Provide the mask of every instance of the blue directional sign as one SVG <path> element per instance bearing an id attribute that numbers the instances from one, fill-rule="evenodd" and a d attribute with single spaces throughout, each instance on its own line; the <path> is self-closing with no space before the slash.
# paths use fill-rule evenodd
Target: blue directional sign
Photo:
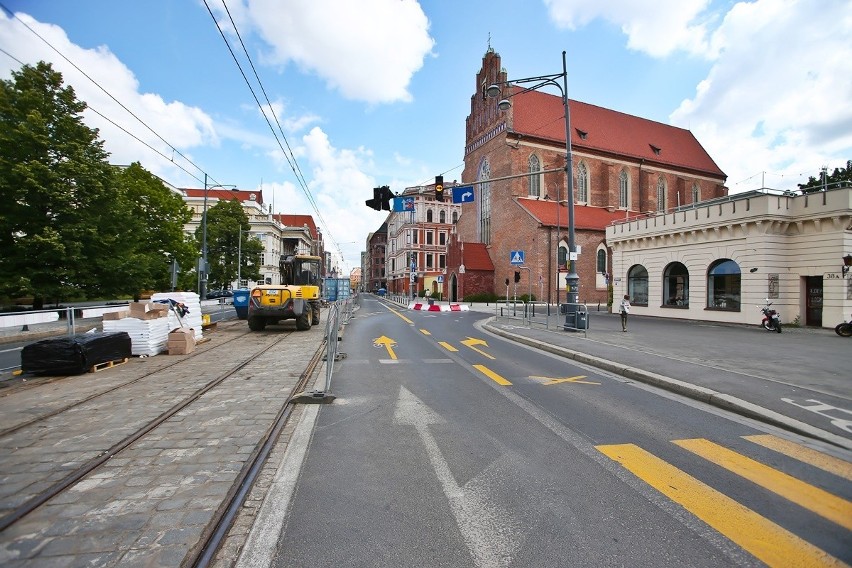
<path id="1" fill-rule="evenodd" d="M 395 212 L 399 212 L 414 211 L 415 201 L 415 197 L 397 197 L 394 199 L 393 210 Z"/>
<path id="2" fill-rule="evenodd" d="M 525 252 L 522 250 L 515 250 L 510 252 L 510 263 L 513 265 L 523 265 L 525 261 Z"/>
<path id="3" fill-rule="evenodd" d="M 453 187 L 452 198 L 452 203 L 468 203 L 474 201 L 474 195 L 473 186 L 457 186 Z"/>

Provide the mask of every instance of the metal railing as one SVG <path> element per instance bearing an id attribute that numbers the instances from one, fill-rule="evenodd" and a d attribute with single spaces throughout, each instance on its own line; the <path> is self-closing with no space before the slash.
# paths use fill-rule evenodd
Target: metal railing
<path id="1" fill-rule="evenodd" d="M 512 320 L 517 320 L 530 327 L 537 326 L 542 327 L 547 330 L 582 331 L 586 338 L 589 325 L 589 310 L 587 305 L 581 303 L 571 304 L 563 303 L 558 306 L 552 304 L 544 303 L 511 301 L 497 304 L 495 310 L 496 317 Z"/>

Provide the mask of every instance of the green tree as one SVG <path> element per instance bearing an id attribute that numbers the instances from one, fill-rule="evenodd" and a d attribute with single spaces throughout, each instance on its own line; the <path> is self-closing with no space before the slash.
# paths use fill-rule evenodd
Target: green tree
<path id="1" fill-rule="evenodd" d="M 81 118 L 87 104 L 77 100 L 72 88 L 63 86 L 62 76 L 47 63 L 41 62 L 34 67 L 26 65 L 9 80 L 0 80 L 0 200 L 3 204 L 0 220 L 0 291 L 7 296 L 33 295 L 35 307 L 41 307 L 45 299 L 56 301 L 76 297 L 97 287 L 99 276 L 95 270 L 109 270 L 112 264 L 97 255 L 120 253 L 123 247 L 117 246 L 123 236 L 109 220 L 118 218 L 112 187 L 113 174 L 97 130 L 86 127 Z"/>
<path id="2" fill-rule="evenodd" d="M 259 280 L 260 256 L 263 250 L 262 243 L 248 236 L 247 232 L 250 226 L 249 220 L 239 201 L 235 200 L 221 200 L 208 209 L 207 236 L 208 261 L 210 269 L 208 281 L 208 289 L 225 288 L 238 278 L 238 259 L 241 260 L 240 276 L 244 279 Z M 196 238 L 201 242 L 203 229 L 200 225 L 196 231 Z"/>
<path id="3" fill-rule="evenodd" d="M 847 160 L 845 169 L 835 168 L 833 172 L 825 177 L 820 173 L 818 177 L 810 176 L 808 182 L 804 184 L 797 184 L 803 193 L 812 193 L 820 191 L 824 189 L 834 189 L 840 187 L 852 187 L 852 160 Z"/>
<path id="4" fill-rule="evenodd" d="M 171 286 L 171 268 L 173 260 L 177 260 L 183 274 L 190 279 L 198 253 L 198 244 L 194 238 L 185 234 L 184 227 L 191 219 L 192 213 L 179 194 L 169 188 L 157 177 L 146 170 L 137 162 L 119 171 L 116 176 L 117 199 L 123 200 L 122 209 L 128 212 L 127 219 L 123 221 L 125 230 L 133 235 L 133 249 L 120 260 L 119 287 L 122 282 L 129 286 L 125 293 L 137 295 L 145 289 L 168 290 Z"/>

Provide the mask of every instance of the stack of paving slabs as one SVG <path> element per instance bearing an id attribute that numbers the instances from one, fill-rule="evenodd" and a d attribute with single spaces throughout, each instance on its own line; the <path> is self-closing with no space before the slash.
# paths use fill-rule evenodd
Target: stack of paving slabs
<path id="1" fill-rule="evenodd" d="M 127 333 L 90 333 L 67 337 L 46 339 L 24 346 L 21 354 L 22 372 L 43 375 L 82 374 L 101 364 L 116 361 L 121 361 L 131 356 L 131 341 Z"/>
<path id="2" fill-rule="evenodd" d="M 125 332 L 130 336 L 132 354 L 138 356 L 147 356 L 156 355 L 167 350 L 168 333 L 170 328 L 168 319 L 169 307 L 165 305 L 151 302 L 132 302 L 130 306 L 129 317 L 113 320 L 103 319 L 103 332 Z"/>
<path id="3" fill-rule="evenodd" d="M 178 328 L 171 331 L 168 336 L 168 353 L 171 355 L 179 355 L 191 353 L 194 349 L 196 344 L 194 334 L 194 330 L 189 328 Z"/>
<path id="4" fill-rule="evenodd" d="M 192 292 L 164 292 L 152 294 L 151 299 L 155 302 L 171 302 L 184 305 L 185 313 L 180 314 L 173 309 L 169 309 L 168 315 L 169 325 L 169 329 L 174 329 L 180 327 L 187 327 L 193 329 L 196 341 L 202 339 L 202 314 L 199 294 Z"/>

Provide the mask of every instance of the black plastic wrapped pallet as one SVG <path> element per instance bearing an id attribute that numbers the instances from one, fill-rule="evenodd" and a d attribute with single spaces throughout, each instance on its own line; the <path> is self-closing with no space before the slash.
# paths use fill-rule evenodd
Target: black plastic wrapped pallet
<path id="1" fill-rule="evenodd" d="M 131 357 L 131 338 L 127 332 L 102 332 L 81 334 L 68 337 L 45 339 L 24 346 L 21 355 L 21 369 L 23 373 L 47 375 L 66 374 L 81 374 L 100 364 L 120 360 Z"/>

